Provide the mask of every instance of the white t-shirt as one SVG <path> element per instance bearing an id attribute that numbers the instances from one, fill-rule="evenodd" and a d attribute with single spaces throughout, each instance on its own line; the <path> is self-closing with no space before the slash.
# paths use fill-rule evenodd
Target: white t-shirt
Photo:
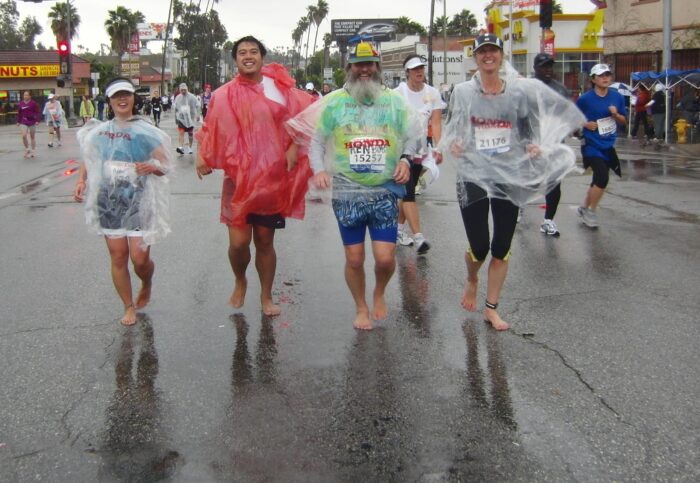
<path id="1" fill-rule="evenodd" d="M 280 91 L 276 86 L 273 79 L 264 75 L 263 78 L 262 83 L 265 96 L 269 99 L 282 105 L 286 105 L 286 100 Z"/>
<path id="2" fill-rule="evenodd" d="M 418 92 L 411 90 L 406 83 L 401 83 L 395 90 L 404 96 L 412 107 L 422 114 L 425 118 L 429 118 L 434 110 L 438 109 L 442 109 L 446 107 L 446 105 L 442 99 L 439 91 L 435 88 L 427 84 L 424 84 L 423 89 Z"/>

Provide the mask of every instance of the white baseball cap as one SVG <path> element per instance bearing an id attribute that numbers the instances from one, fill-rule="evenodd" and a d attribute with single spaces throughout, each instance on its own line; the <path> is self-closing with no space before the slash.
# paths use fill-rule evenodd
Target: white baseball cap
<path id="1" fill-rule="evenodd" d="M 305 87 L 306 90 L 313 90 L 314 88 L 314 84 L 312 82 L 308 82 Z"/>
<path id="2" fill-rule="evenodd" d="M 49 100 L 54 98 L 55 96 L 55 94 L 53 93 L 49 93 L 47 97 L 48 97 Z"/>
<path id="3" fill-rule="evenodd" d="M 606 64 L 597 64 L 592 67 L 592 68 L 590 72 L 590 77 L 594 76 L 599 75 L 606 73 L 612 73 L 612 69 Z"/>
<path id="4" fill-rule="evenodd" d="M 411 70 L 417 68 L 417 67 L 426 66 L 426 63 L 419 57 L 414 57 L 410 59 L 406 63 L 404 67 L 407 70 Z"/>
<path id="5" fill-rule="evenodd" d="M 135 91 L 135 87 L 129 80 L 117 78 L 106 86 L 105 90 L 105 94 L 109 99 L 118 92 L 127 91 L 125 92 L 134 93 Z"/>

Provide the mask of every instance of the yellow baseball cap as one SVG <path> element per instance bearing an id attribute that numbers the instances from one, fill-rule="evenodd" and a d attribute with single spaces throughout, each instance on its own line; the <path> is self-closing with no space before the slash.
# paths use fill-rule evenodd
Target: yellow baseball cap
<path id="1" fill-rule="evenodd" d="M 348 63 L 350 64 L 364 62 L 380 62 L 381 60 L 380 54 L 378 48 L 371 43 L 366 41 L 361 41 L 350 48 Z"/>

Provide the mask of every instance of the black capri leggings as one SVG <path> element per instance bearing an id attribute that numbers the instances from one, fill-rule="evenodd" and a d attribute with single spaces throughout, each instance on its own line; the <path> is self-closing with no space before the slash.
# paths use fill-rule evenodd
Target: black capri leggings
<path id="1" fill-rule="evenodd" d="M 592 169 L 593 173 L 592 181 L 590 186 L 594 186 L 605 189 L 609 181 L 609 167 L 606 161 L 599 157 L 583 157 L 583 165 L 585 169 L 589 167 Z"/>
<path id="2" fill-rule="evenodd" d="M 494 198 L 488 198 L 486 191 L 475 184 L 462 182 L 457 184 L 457 193 L 461 208 L 461 214 L 473 257 L 477 260 L 484 261 L 490 249 L 493 257 L 502 260 L 507 258 L 516 226 L 519 208 L 509 200 Z M 493 222 L 493 239 L 489 241 L 489 208 L 491 209 Z"/>
<path id="3" fill-rule="evenodd" d="M 420 176 L 422 172 L 423 168 L 422 164 L 411 163 L 410 172 L 410 178 L 406 185 L 406 193 L 402 199 L 403 201 L 408 202 L 415 202 L 415 190 Z"/>

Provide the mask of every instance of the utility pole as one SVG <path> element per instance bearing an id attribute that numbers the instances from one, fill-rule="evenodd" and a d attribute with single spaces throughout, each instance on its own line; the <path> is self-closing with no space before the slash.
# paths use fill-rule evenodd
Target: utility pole
<path id="1" fill-rule="evenodd" d="M 671 43 L 672 21 L 672 0 L 663 0 L 663 40 L 662 67 L 664 75 L 665 114 L 665 137 L 664 142 L 668 145 L 669 135 L 669 125 L 668 121 L 670 116 L 670 93 L 668 75 L 668 71 L 671 67 Z"/>
<path id="2" fill-rule="evenodd" d="M 167 48 L 168 38 L 170 27 L 171 14 L 173 9 L 173 0 L 170 0 L 170 4 L 169 9 L 165 35 L 163 47 L 163 51 L 161 71 L 160 90 L 160 94 L 161 96 L 165 95 L 164 84 L 164 79 L 166 59 Z"/>
<path id="3" fill-rule="evenodd" d="M 70 93 L 69 96 L 69 112 L 68 121 L 69 127 L 75 126 L 77 123 L 74 111 L 74 93 L 73 82 L 72 59 L 72 52 L 71 17 L 71 5 L 70 0 L 66 0 L 67 8 L 67 17 L 66 21 L 67 25 L 67 34 L 69 42 L 71 46 L 68 58 L 69 84 Z"/>
<path id="4" fill-rule="evenodd" d="M 446 13 L 446 4 L 447 0 L 443 0 L 443 17 L 444 21 L 443 34 L 443 83 L 447 85 L 447 27 L 448 25 Z"/>

